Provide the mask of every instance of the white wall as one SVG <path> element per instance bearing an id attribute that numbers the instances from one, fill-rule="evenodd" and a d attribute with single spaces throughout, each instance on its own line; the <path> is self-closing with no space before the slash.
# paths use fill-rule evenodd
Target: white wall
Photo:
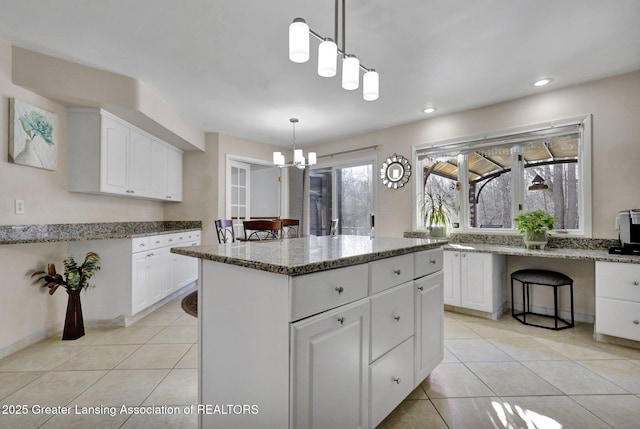
<path id="1" fill-rule="evenodd" d="M 379 162 L 394 153 L 410 158 L 412 145 L 443 140 L 549 121 L 557 119 L 592 114 L 593 122 L 592 187 L 593 209 L 593 238 L 618 238 L 614 226 L 614 217 L 619 210 L 640 207 L 640 194 L 637 190 L 640 157 L 640 71 L 631 73 L 563 89 L 553 90 L 521 99 L 458 113 L 441 116 L 308 148 L 317 151 L 320 155 L 379 144 L 377 151 Z M 394 191 L 379 185 L 378 190 L 378 217 L 376 221 L 379 235 L 398 236 L 412 229 L 412 185 Z M 420 173 L 415 170 L 411 180 L 418 180 Z"/>
<path id="2" fill-rule="evenodd" d="M 160 221 L 164 219 L 164 204 L 157 202 L 73 193 L 67 191 L 68 158 L 67 153 L 67 115 L 64 107 L 12 83 L 11 47 L 0 40 L 0 164 L 0 225 L 133 221 Z M 59 290 L 52 296 L 48 296 L 46 288 L 33 284 L 29 274 L 35 270 L 44 269 L 49 261 L 62 268 L 62 260 L 68 256 L 66 243 L 0 245 L 0 265 L 2 269 L 2 280 L 0 286 L 0 356 L 53 332 L 62 330 L 67 297 L 64 290 Z M 15 97 L 58 115 L 59 132 L 57 145 L 58 166 L 56 172 L 8 163 L 8 110 L 10 97 Z M 25 215 L 14 215 L 14 199 L 22 199 L 25 203 Z M 118 268 L 104 266 L 103 271 Z"/>

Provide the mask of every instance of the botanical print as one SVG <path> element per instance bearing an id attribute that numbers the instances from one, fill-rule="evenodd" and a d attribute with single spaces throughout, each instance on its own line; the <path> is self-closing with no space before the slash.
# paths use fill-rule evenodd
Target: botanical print
<path id="1" fill-rule="evenodd" d="M 52 170 L 57 168 L 57 115 L 39 108 L 17 99 L 10 98 L 10 112 L 9 161 L 14 163 Z"/>

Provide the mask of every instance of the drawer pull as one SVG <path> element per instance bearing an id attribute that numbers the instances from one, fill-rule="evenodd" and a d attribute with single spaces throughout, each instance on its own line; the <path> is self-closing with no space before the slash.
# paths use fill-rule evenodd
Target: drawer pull
<path id="1" fill-rule="evenodd" d="M 397 322 L 399 322 L 401 318 L 401 316 L 400 315 L 397 315 L 393 316 L 393 319 Z"/>
<path id="2" fill-rule="evenodd" d="M 344 292 L 344 288 L 341 286 L 337 287 L 335 287 L 335 291 L 339 294 L 343 293 Z"/>
<path id="3" fill-rule="evenodd" d="M 634 286 L 638 286 L 640 283 L 640 282 L 636 281 L 634 281 L 633 284 Z"/>
<path id="4" fill-rule="evenodd" d="M 637 325 L 640 324 L 640 321 L 639 320 L 635 320 L 634 319 L 633 324 Z"/>
<path id="5" fill-rule="evenodd" d="M 399 385 L 401 383 L 401 379 L 398 377 L 394 377 L 393 376 L 392 381 Z"/>
<path id="6" fill-rule="evenodd" d="M 399 269 L 397 269 L 392 272 L 397 275 L 401 275 L 401 270 Z"/>
<path id="7" fill-rule="evenodd" d="M 141 243 L 140 242 L 139 247 L 145 247 L 145 244 L 143 243 Z"/>
<path id="8" fill-rule="evenodd" d="M 345 319 L 345 317 L 338 317 L 337 320 L 341 325 L 344 325 Z"/>

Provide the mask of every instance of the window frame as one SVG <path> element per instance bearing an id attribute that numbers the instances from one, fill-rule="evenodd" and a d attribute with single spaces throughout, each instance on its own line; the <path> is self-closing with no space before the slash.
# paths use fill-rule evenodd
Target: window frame
<path id="1" fill-rule="evenodd" d="M 469 199 L 464 197 L 469 193 L 467 157 L 461 153 L 470 149 L 486 147 L 491 144 L 487 141 L 502 138 L 506 139 L 516 134 L 540 131 L 557 127 L 576 125 L 581 126 L 581 143 L 578 148 L 579 200 L 578 212 L 579 216 L 579 228 L 574 230 L 553 230 L 557 236 L 592 238 L 592 129 L 591 114 L 568 118 L 462 137 L 442 140 L 412 145 L 412 158 L 418 172 L 413 184 L 414 194 L 412 216 L 412 228 L 416 231 L 427 231 L 427 227 L 422 226 L 420 208 L 422 199 L 422 163 L 418 157 L 427 153 L 458 152 L 459 178 L 461 188 L 458 196 L 460 208 L 459 219 L 460 227 L 451 230 L 455 233 L 464 233 L 500 235 L 512 235 L 517 233 L 516 228 L 492 229 L 487 229 L 476 227 L 469 227 Z M 524 162 L 512 159 L 512 192 L 511 196 L 512 218 L 523 211 L 518 208 L 524 207 L 525 186 L 524 179 Z M 512 157 L 517 157 L 516 151 L 512 151 Z"/>

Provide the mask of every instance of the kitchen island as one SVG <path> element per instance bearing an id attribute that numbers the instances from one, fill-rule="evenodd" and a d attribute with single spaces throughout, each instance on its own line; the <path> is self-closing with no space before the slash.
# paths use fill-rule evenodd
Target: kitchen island
<path id="1" fill-rule="evenodd" d="M 312 237 L 171 249 L 175 253 L 200 258 L 199 307 L 199 382 L 200 428 L 375 428 L 443 359 L 442 245 L 447 242 L 441 240 L 338 236 L 334 237 Z"/>

